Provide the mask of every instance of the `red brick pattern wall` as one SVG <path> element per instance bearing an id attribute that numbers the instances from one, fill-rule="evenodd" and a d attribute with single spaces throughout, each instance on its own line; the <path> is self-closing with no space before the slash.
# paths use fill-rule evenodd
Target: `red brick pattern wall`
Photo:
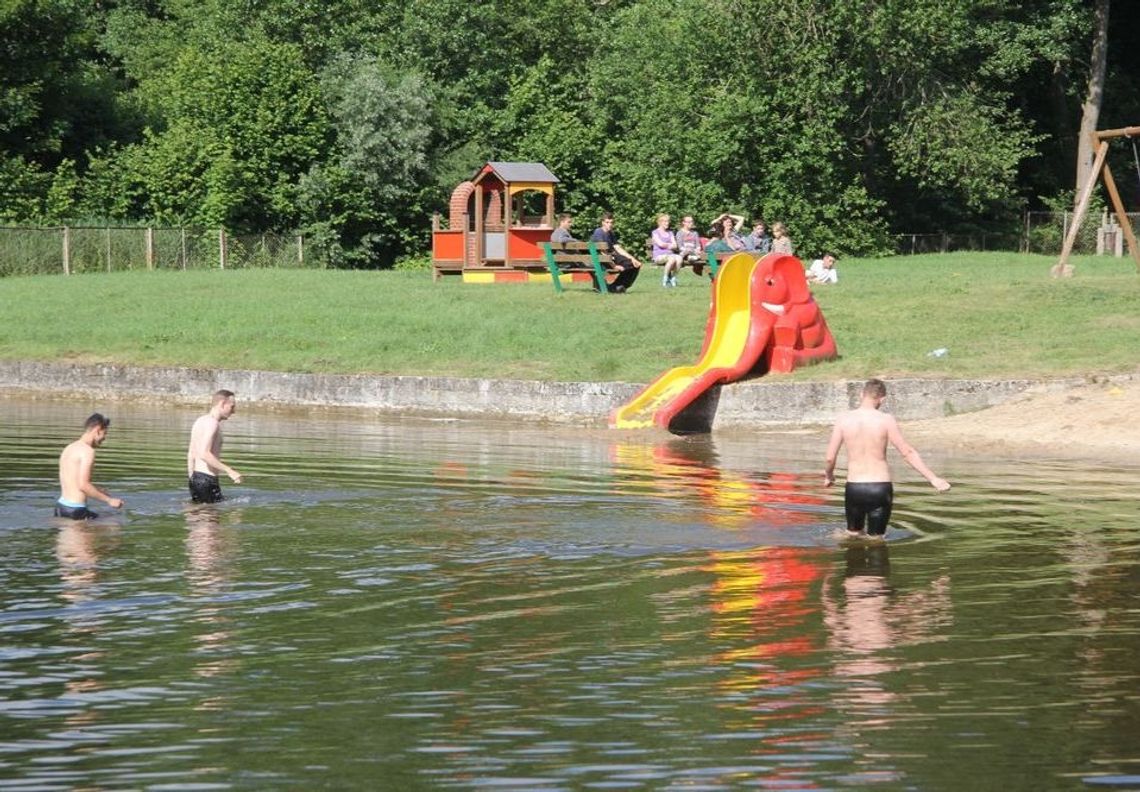
<path id="1" fill-rule="evenodd" d="M 449 230 L 466 230 L 463 225 L 463 216 L 468 210 L 469 199 L 474 189 L 473 183 L 469 181 L 463 181 L 453 191 L 449 206 Z"/>
<path id="2" fill-rule="evenodd" d="M 489 226 L 493 226 L 497 227 L 501 230 L 503 223 L 502 194 L 498 191 L 490 192 L 486 204 L 485 224 Z"/>

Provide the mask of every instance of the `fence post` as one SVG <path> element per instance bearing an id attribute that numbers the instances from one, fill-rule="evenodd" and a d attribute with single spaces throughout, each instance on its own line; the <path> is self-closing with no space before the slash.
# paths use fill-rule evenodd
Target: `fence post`
<path id="1" fill-rule="evenodd" d="M 106 259 L 106 269 L 109 274 L 112 270 L 111 257 L 112 253 L 111 242 L 111 230 L 109 226 L 105 228 L 105 237 Z"/>
<path id="2" fill-rule="evenodd" d="M 70 228 L 67 226 L 62 226 L 62 252 L 63 258 L 62 262 L 65 275 L 70 275 L 71 263 L 70 234 Z"/>
<path id="3" fill-rule="evenodd" d="M 154 247 L 154 232 L 153 228 L 148 226 L 145 230 L 145 258 L 148 271 L 153 271 L 154 267 L 155 252 Z"/>
<path id="4" fill-rule="evenodd" d="M 187 267 L 186 235 L 186 233 L 184 226 L 180 230 L 180 244 L 181 264 L 181 268 L 184 272 Z"/>
<path id="5" fill-rule="evenodd" d="M 227 241 L 225 229 L 221 228 L 218 233 L 219 247 L 219 254 L 220 268 L 224 270 L 226 266 L 227 250 Z"/>
<path id="6" fill-rule="evenodd" d="M 299 234 L 297 236 L 297 245 L 298 265 L 303 268 L 304 265 L 304 253 L 303 236 Z"/>

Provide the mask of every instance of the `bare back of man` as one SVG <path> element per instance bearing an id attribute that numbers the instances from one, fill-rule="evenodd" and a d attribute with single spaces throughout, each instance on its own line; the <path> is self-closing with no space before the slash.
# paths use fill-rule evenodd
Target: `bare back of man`
<path id="1" fill-rule="evenodd" d="M 897 424 L 894 418 L 873 408 L 860 407 L 840 417 L 836 423 L 836 430 L 840 436 L 840 440 L 847 450 L 847 482 L 891 482 L 891 475 L 886 456 L 887 446 L 893 431 L 897 432 Z"/>
<path id="2" fill-rule="evenodd" d="M 886 387 L 880 380 L 871 379 L 864 386 L 859 407 L 839 417 L 833 429 L 827 450 L 824 483 L 827 487 L 834 483 L 834 471 L 840 449 L 847 447 L 847 482 L 845 488 L 845 510 L 848 532 L 856 534 L 884 535 L 893 504 L 893 484 L 887 457 L 888 444 L 893 445 L 908 464 L 923 476 L 940 492 L 948 491 L 951 485 L 928 468 L 917 450 L 905 440 L 895 418 L 879 409 L 886 396 Z"/>

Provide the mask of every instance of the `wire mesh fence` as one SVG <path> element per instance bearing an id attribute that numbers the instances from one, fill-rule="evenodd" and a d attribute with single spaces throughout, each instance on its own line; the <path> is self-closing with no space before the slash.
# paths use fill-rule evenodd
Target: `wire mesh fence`
<path id="1" fill-rule="evenodd" d="M 906 255 L 963 251 L 1013 251 L 1051 255 L 1059 255 L 1073 222 L 1073 212 L 1028 211 L 1023 214 L 1022 228 L 1017 231 L 999 232 L 898 234 L 894 236 L 896 254 Z M 1121 252 L 1122 232 L 1112 216 L 1103 213 L 1098 217 L 1086 216 L 1077 233 L 1073 254 L 1117 254 Z M 1128 217 L 1134 229 L 1140 219 L 1140 213 L 1129 213 Z"/>
<path id="2" fill-rule="evenodd" d="M 0 276 L 60 273 L 64 274 L 166 269 L 261 268 L 317 268 L 325 266 L 322 258 L 307 248 L 303 236 L 279 234 L 231 234 L 223 230 L 182 228 L 68 226 L 64 227 L 10 227 L 0 227 Z"/>
<path id="3" fill-rule="evenodd" d="M 58 273 L 62 274 L 166 269 L 321 268 L 328 262 L 316 250 L 311 250 L 302 235 L 278 234 L 232 234 L 220 229 L 182 228 L 69 226 L 59 227 L 0 226 L 0 276 Z M 1026 211 L 1019 231 L 1001 232 L 895 234 L 894 239 L 895 254 L 904 255 L 966 251 L 1012 251 L 1058 255 L 1073 221 L 1072 212 Z M 1073 252 L 1077 254 L 1114 253 L 1120 251 L 1120 230 L 1113 230 L 1103 214 L 1099 217 L 1087 217 L 1079 230 Z M 1140 221 L 1140 213 L 1128 213 L 1134 229 Z"/>
<path id="4" fill-rule="evenodd" d="M 1070 231 L 1074 219 L 1072 212 L 1038 212 L 1033 211 L 1025 213 L 1023 252 L 1054 254 L 1060 254 L 1066 236 Z M 1073 254 L 1115 254 L 1122 251 L 1123 239 L 1112 215 L 1103 213 L 1098 217 L 1086 216 L 1077 233 L 1073 249 Z M 1126 213 L 1134 232 L 1140 219 L 1140 213 Z"/>
<path id="5" fill-rule="evenodd" d="M 944 253 L 962 251 L 1016 251 L 1021 249 L 1021 236 L 1016 233 L 1003 233 L 980 232 L 965 234 L 940 233 L 908 234 L 895 235 L 895 253 L 899 255 L 911 255 L 931 253 Z"/>

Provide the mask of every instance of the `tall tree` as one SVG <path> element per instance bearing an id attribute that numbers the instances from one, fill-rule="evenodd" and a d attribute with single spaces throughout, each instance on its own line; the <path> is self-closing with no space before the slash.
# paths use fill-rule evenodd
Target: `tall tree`
<path id="1" fill-rule="evenodd" d="M 1095 0 L 1095 22 L 1089 67 L 1089 74 L 1084 102 L 1082 103 L 1076 167 L 1076 179 L 1074 199 L 1074 210 L 1080 198 L 1080 193 L 1090 177 L 1095 154 L 1091 134 L 1097 130 L 1104 92 L 1107 60 L 1110 0 Z"/>
<path id="2" fill-rule="evenodd" d="M 336 141 L 323 161 L 313 166 L 300 183 L 300 202 L 306 227 L 329 253 L 334 264 L 346 266 L 376 266 L 379 261 L 390 261 L 415 240 L 423 239 L 424 217 L 430 210 L 416 200 L 427 169 L 431 132 L 431 90 L 417 73 L 401 73 L 375 58 L 345 56 L 334 62 L 325 70 L 322 93 L 336 133 Z"/>

